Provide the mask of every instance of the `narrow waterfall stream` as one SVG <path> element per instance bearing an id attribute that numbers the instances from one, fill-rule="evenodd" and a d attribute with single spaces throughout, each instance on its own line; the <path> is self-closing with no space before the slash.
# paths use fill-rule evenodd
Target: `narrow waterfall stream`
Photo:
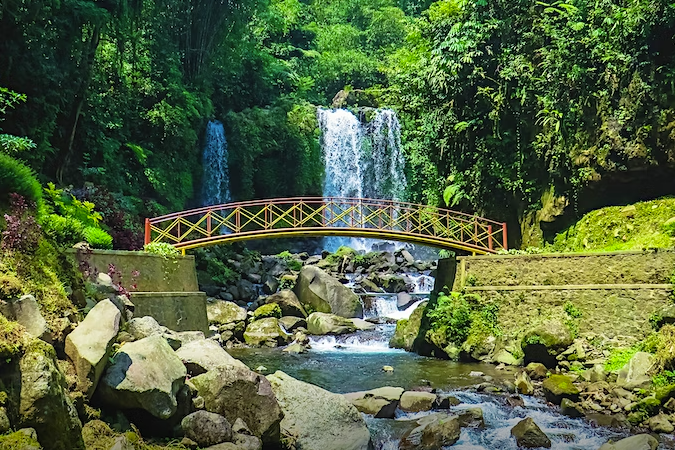
<path id="1" fill-rule="evenodd" d="M 204 206 L 223 204 L 231 201 L 229 181 L 228 153 L 228 149 L 223 123 L 213 120 L 208 122 L 205 135 L 205 142 L 203 154 L 203 164 L 204 172 L 202 186 L 202 202 Z"/>

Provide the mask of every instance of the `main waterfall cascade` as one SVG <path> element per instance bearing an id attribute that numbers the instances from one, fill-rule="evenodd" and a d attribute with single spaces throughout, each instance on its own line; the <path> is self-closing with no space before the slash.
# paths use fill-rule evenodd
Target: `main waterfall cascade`
<path id="1" fill-rule="evenodd" d="M 231 201 L 229 181 L 228 153 L 228 149 L 223 123 L 213 120 L 208 122 L 205 137 L 205 144 L 203 154 L 203 164 L 204 170 L 202 194 L 202 200 L 203 206 L 217 205 L 227 203 Z"/>
<path id="2" fill-rule="evenodd" d="M 329 110 L 321 109 L 317 111 L 322 134 L 321 141 L 325 164 L 325 178 L 323 190 L 323 197 L 347 197 L 402 200 L 404 195 L 407 183 L 404 172 L 405 163 L 401 148 L 401 128 L 395 112 L 388 109 L 369 110 L 356 116 L 350 111 L 343 109 Z M 342 245 L 347 245 L 360 250 L 369 250 L 365 239 L 353 238 L 330 237 L 325 239 L 324 246 L 327 250 L 334 251 Z M 370 120 L 365 119 L 371 114 Z"/>

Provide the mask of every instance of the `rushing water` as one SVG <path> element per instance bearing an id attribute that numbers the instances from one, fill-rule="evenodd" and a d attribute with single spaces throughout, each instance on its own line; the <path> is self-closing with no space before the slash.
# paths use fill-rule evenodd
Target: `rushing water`
<path id="1" fill-rule="evenodd" d="M 530 416 L 549 437 L 555 450 L 596 450 L 610 438 L 619 439 L 627 436 L 615 430 L 594 427 L 586 421 L 563 416 L 540 400 L 524 396 L 525 407 L 508 407 L 504 396 L 483 394 L 464 389 L 490 379 L 498 384 L 499 380 L 513 380 L 516 368 L 497 369 L 493 365 L 477 363 L 460 363 L 424 357 L 388 347 L 388 341 L 396 326 L 392 324 L 382 324 L 374 330 L 339 336 L 312 337 L 310 351 L 303 354 L 288 354 L 278 349 L 259 348 L 251 349 L 232 349 L 230 353 L 253 368 L 265 366 L 265 374 L 281 370 L 296 378 L 317 385 L 334 393 L 345 393 L 372 389 L 384 386 L 398 386 L 409 389 L 421 386 L 432 386 L 442 393 L 449 393 L 463 402 L 450 410 L 458 412 L 466 408 L 479 407 L 483 412 L 486 429 L 463 428 L 459 441 L 447 449 L 476 450 L 517 450 L 516 444 L 509 431 L 521 420 Z M 395 419 L 377 419 L 364 414 L 376 450 L 397 450 L 403 434 L 416 426 L 415 421 L 428 413 L 405 413 L 398 411 Z M 381 297 L 381 302 L 372 312 L 383 316 L 407 318 L 419 302 L 403 311 L 397 311 L 395 296 Z M 422 277 L 417 278 L 417 291 L 425 292 L 430 279 Z M 393 366 L 393 373 L 381 370 L 384 365 Z M 471 372 L 482 372 L 484 376 L 476 376 Z"/>
<path id="2" fill-rule="evenodd" d="M 231 201 L 229 181 L 228 154 L 228 149 L 223 124 L 218 121 L 209 121 L 207 125 L 203 155 L 203 163 L 204 171 L 202 193 L 202 201 L 204 206 L 223 204 Z"/>
<path id="3" fill-rule="evenodd" d="M 349 111 L 344 109 L 330 110 L 321 109 L 317 112 L 322 133 L 322 148 L 325 166 L 324 197 L 348 197 L 399 200 L 403 198 L 406 186 L 403 155 L 401 149 L 400 125 L 394 111 L 385 109 L 375 110 L 372 119 L 368 122 L 362 121 Z M 334 252 L 340 245 L 348 245 L 356 249 L 371 250 L 367 240 L 358 238 L 329 237 L 325 239 L 325 248 Z"/>

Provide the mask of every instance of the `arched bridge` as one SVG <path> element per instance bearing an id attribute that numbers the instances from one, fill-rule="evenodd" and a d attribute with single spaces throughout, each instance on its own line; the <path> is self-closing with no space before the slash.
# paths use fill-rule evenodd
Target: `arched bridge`
<path id="1" fill-rule="evenodd" d="M 182 250 L 216 244 L 263 238 L 319 236 L 346 236 L 384 239 L 402 241 L 450 249 L 459 249 L 479 254 L 495 253 L 507 247 L 507 224 L 460 212 L 428 206 L 394 201 L 374 199 L 320 197 L 316 198 L 299 197 L 291 198 L 258 200 L 211 206 L 170 214 L 145 220 L 145 243 L 162 242 L 169 243 Z"/>

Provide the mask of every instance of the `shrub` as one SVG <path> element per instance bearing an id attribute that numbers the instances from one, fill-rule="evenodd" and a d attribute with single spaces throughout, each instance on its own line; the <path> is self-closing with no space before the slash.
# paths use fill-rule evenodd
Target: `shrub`
<path id="1" fill-rule="evenodd" d="M 170 257 L 174 257 L 180 254 L 179 250 L 172 245 L 167 243 L 157 242 L 145 244 L 144 249 L 145 253 L 149 253 L 162 256 L 166 258 Z"/>
<path id="2" fill-rule="evenodd" d="M 28 202 L 36 204 L 39 208 L 42 204 L 42 188 L 31 169 L 17 160 L 3 153 L 0 153 L 0 204 L 10 202 L 9 194 L 16 193 L 25 198 Z"/>
<path id="3" fill-rule="evenodd" d="M 56 243 L 63 246 L 71 246 L 85 239 L 84 236 L 84 232 L 85 228 L 81 221 L 71 217 L 66 217 L 55 214 L 48 214 L 42 218 L 42 226 L 46 235 Z"/>
<path id="4" fill-rule="evenodd" d="M 38 247 L 41 235 L 41 230 L 35 218 L 34 213 L 31 209 L 34 209 L 34 205 L 30 205 L 25 198 L 13 192 L 10 196 L 10 214 L 5 214 L 6 228 L 2 233 L 2 248 L 11 251 L 16 251 L 27 254 L 32 254 Z"/>
<path id="5" fill-rule="evenodd" d="M 449 295 L 439 295 L 437 303 L 435 308 L 427 312 L 427 315 L 431 321 L 433 329 L 443 332 L 449 342 L 460 345 L 468 338 L 469 332 L 471 325 L 471 308 L 463 295 L 454 292 Z"/>
<path id="6" fill-rule="evenodd" d="M 93 227 L 86 227 L 83 232 L 84 238 L 93 248 L 102 249 L 112 249 L 112 243 L 113 241 L 112 236 L 105 231 L 99 228 Z"/>

